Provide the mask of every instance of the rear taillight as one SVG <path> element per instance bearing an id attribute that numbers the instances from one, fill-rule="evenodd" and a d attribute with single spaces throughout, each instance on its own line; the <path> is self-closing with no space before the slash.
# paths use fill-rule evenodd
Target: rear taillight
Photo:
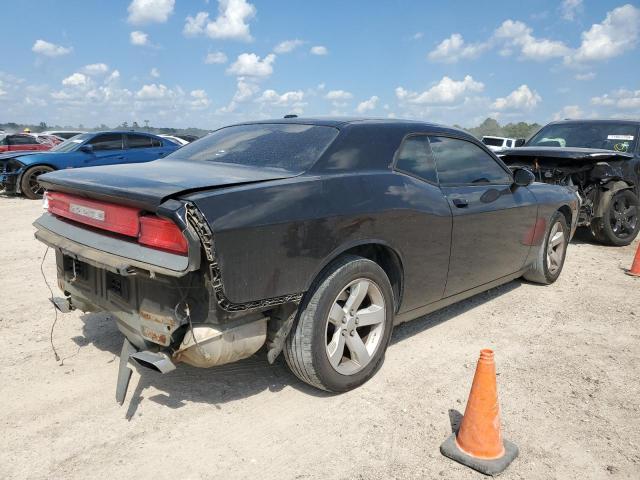
<path id="1" fill-rule="evenodd" d="M 186 239 L 177 225 L 169 220 L 154 216 L 142 216 L 140 219 L 140 231 L 138 239 L 139 243 L 145 245 L 177 253 L 184 254 L 188 253 L 188 244 Z"/>
<path id="2" fill-rule="evenodd" d="M 48 210 L 53 214 L 95 227 L 128 236 L 137 236 L 139 231 L 139 217 L 140 211 L 136 208 L 107 203 L 55 192 L 49 192 L 47 196 L 48 200 Z"/>
<path id="3" fill-rule="evenodd" d="M 56 192 L 46 192 L 45 205 L 49 212 L 55 215 L 107 231 L 135 238 L 140 244 L 151 247 L 185 255 L 188 253 L 188 242 L 179 227 L 171 221 L 154 215 L 144 215 L 140 209 L 94 200 L 87 199 L 83 197 Z"/>

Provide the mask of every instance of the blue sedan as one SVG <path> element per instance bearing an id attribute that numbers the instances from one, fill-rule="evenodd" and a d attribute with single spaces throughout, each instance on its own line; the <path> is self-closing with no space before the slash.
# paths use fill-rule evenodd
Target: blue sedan
<path id="1" fill-rule="evenodd" d="M 46 152 L 12 152 L 0 156 L 0 185 L 8 193 L 21 193 L 32 199 L 40 198 L 45 190 L 38 182 L 38 176 L 55 170 L 127 163 L 138 163 L 152 161 L 165 156 L 179 148 L 174 142 L 151 134 L 127 131 L 110 131 L 108 132 L 94 132 L 77 135 Z"/>

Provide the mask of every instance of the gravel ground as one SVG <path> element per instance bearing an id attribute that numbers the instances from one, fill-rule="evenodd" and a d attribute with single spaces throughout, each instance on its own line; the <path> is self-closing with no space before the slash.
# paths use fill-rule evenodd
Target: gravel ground
<path id="1" fill-rule="evenodd" d="M 291 375 L 282 361 L 269 367 L 263 351 L 246 361 L 206 371 L 184 366 L 165 376 L 149 371 L 134 372 L 125 405 L 120 408 L 114 399 L 121 335 L 107 315 L 73 313 L 59 316 L 53 339 L 64 362 L 57 364 L 48 343 L 53 312 L 39 268 L 46 248 L 34 240 L 32 222 L 41 212 L 40 202 L 0 196 L 0 242 L 4 252 L 0 270 L 0 334 L 5 346 L 0 353 L 1 397 L 0 479 L 61 478 L 248 479 L 421 479 L 426 478 L 467 479 L 484 477 L 439 455 L 439 447 L 463 411 L 480 348 L 495 348 L 504 436 L 520 446 L 520 456 L 500 478 L 508 479 L 640 479 L 640 329 L 640 280 L 624 275 L 621 269 L 630 265 L 637 244 L 624 248 L 609 248 L 576 241 L 570 245 L 564 271 L 557 283 L 546 287 L 516 281 L 396 328 L 383 368 L 364 386 L 346 394 L 330 395 L 310 388 Z M 43 270 L 55 290 L 55 262 L 50 251 Z"/>

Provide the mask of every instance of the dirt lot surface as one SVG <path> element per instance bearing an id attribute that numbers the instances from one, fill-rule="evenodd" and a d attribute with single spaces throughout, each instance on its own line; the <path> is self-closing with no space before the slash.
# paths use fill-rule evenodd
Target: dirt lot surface
<path id="1" fill-rule="evenodd" d="M 271 479 L 468 479 L 484 477 L 439 455 L 439 447 L 464 409 L 479 349 L 490 346 L 496 353 L 504 436 L 519 445 L 521 453 L 501 479 L 640 479 L 640 280 L 622 274 L 621 267 L 629 267 L 636 247 L 610 248 L 574 241 L 570 246 L 564 272 L 555 285 L 543 287 L 517 281 L 397 328 L 381 371 L 363 387 L 343 395 L 327 395 L 304 385 L 289 373 L 283 361 L 269 367 L 263 352 L 243 362 L 207 371 L 184 366 L 165 376 L 149 371 L 134 372 L 126 402 L 121 408 L 114 400 L 118 358 L 122 337 L 107 315 L 61 314 L 53 337 L 64 364 L 56 363 L 48 343 L 53 311 L 39 270 L 45 248 L 34 239 L 31 223 L 41 212 L 40 202 L 0 196 L 0 241 L 3 251 L 0 273 L 1 400 L 0 477 L 6 479 L 38 478 Z M 55 290 L 54 258 L 50 251 L 43 270 Z"/>

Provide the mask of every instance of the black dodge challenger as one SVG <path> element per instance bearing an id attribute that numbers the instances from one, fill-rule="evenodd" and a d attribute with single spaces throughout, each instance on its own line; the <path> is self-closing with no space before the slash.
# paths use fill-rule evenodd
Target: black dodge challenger
<path id="1" fill-rule="evenodd" d="M 463 131 L 427 123 L 393 120 L 288 119 L 236 125 L 222 128 L 160 160 L 144 164 L 97 167 L 55 172 L 41 176 L 48 211 L 35 222 L 37 238 L 56 251 L 58 283 L 70 308 L 111 312 L 124 336 L 117 397 L 122 403 L 131 372 L 127 365 L 129 359 L 162 372 L 171 371 L 179 361 L 203 368 L 244 359 L 265 346 L 270 363 L 283 351 L 290 369 L 304 382 L 336 393 L 360 386 L 381 366 L 393 326 L 522 276 L 531 281 L 550 285 L 561 274 L 567 246 L 578 221 L 579 198 L 572 188 L 536 183 L 530 169 L 510 169 L 480 142 Z"/>

